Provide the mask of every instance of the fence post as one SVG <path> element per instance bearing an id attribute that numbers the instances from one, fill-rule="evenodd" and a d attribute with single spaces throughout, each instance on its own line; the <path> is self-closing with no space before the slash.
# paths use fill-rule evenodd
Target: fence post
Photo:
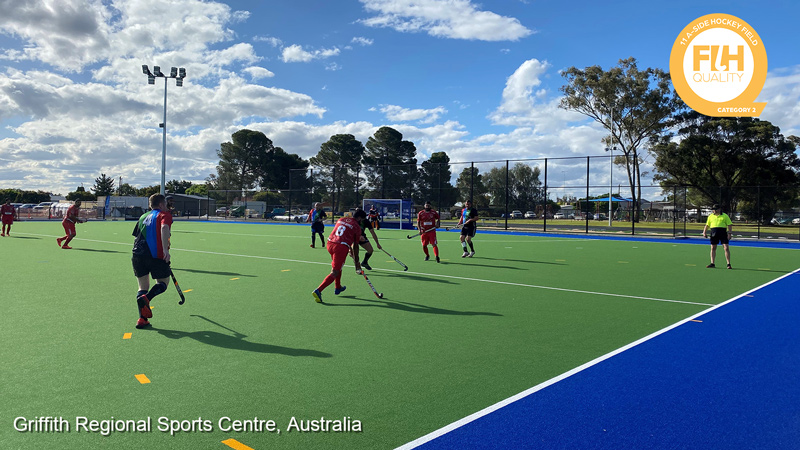
<path id="1" fill-rule="evenodd" d="M 757 186 L 757 224 L 758 222 L 757 231 L 757 239 L 760 239 L 760 224 L 762 220 L 762 215 L 760 205 L 760 186 L 761 185 Z"/>
<path id="2" fill-rule="evenodd" d="M 289 173 L 289 184 L 288 201 L 290 214 L 291 216 L 292 204 L 292 171 L 290 168 Z"/>
<path id="3" fill-rule="evenodd" d="M 673 238 L 677 237 L 676 236 L 676 221 L 677 205 L 676 200 L 677 192 L 677 188 L 675 185 L 673 188 Z"/>
<path id="4" fill-rule="evenodd" d="M 505 192 L 505 221 L 504 230 L 508 230 L 509 200 L 509 160 L 506 160 L 506 169 Z"/>
<path id="5" fill-rule="evenodd" d="M 585 223 L 585 233 L 588 234 L 589 230 L 589 220 L 588 216 L 589 212 L 589 203 L 590 169 L 590 158 L 591 157 L 587 156 L 587 164 L 586 171 L 587 175 L 586 182 L 586 196 L 585 200 L 586 204 Z"/>
<path id="6" fill-rule="evenodd" d="M 473 204 L 474 206 L 474 197 L 473 199 L 474 193 L 474 162 L 471 162 L 470 179 L 470 200 Z"/>
<path id="7" fill-rule="evenodd" d="M 547 205 L 548 194 L 547 190 L 548 186 L 548 160 L 549 159 L 545 158 L 544 163 L 544 180 L 543 213 L 544 220 L 543 221 L 543 232 L 547 232 L 547 209 L 548 203 Z"/>

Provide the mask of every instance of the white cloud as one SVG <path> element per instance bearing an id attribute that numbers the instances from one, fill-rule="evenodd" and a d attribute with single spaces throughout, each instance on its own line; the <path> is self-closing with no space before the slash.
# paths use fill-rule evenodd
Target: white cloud
<path id="1" fill-rule="evenodd" d="M 528 36 L 534 32 L 521 24 L 518 19 L 499 15 L 488 11 L 481 11 L 469 0 L 361 0 L 366 10 L 377 14 L 376 16 L 359 21 L 367 26 L 391 28 L 401 32 L 427 32 L 430 36 L 458 39 L 492 41 L 515 41 Z"/>
<path id="2" fill-rule="evenodd" d="M 781 132 L 784 136 L 793 135 L 800 135 L 800 64 L 792 67 L 770 71 L 767 76 L 765 84 L 757 100 L 759 102 L 768 102 L 759 119 L 767 120 L 781 127 Z"/>
<path id="3" fill-rule="evenodd" d="M 373 44 L 375 40 L 371 39 L 362 37 L 354 37 L 351 39 L 351 43 L 358 44 L 364 46 L 369 46 Z"/>
<path id="4" fill-rule="evenodd" d="M 255 80 L 266 78 L 270 78 L 275 76 L 274 73 L 264 68 L 255 66 L 251 66 L 244 69 L 243 68 L 243 72 L 248 73 L 254 81 Z"/>
<path id="5" fill-rule="evenodd" d="M 405 108 L 395 105 L 381 105 L 380 111 L 385 114 L 388 120 L 397 121 L 417 121 L 420 123 L 431 123 L 436 121 L 442 114 L 446 114 L 447 110 L 441 106 L 431 109 L 411 109 Z"/>
<path id="6" fill-rule="evenodd" d="M 339 54 L 341 49 L 335 48 L 310 51 L 304 50 L 301 45 L 294 44 L 282 49 L 282 60 L 285 62 L 309 62 L 316 59 L 325 59 Z"/>
<path id="7" fill-rule="evenodd" d="M 547 72 L 550 66 L 546 61 L 540 61 L 536 59 L 531 59 L 522 63 L 518 69 L 508 78 L 502 94 L 502 102 L 488 117 L 494 124 L 501 125 L 528 127 L 533 126 L 537 132 L 553 132 L 563 128 L 570 122 L 585 120 L 584 116 L 574 112 L 564 110 L 559 107 L 560 97 L 547 101 L 547 90 L 541 90 L 534 92 L 535 88 L 541 85 L 541 79 Z"/>
<path id="8" fill-rule="evenodd" d="M 252 39 L 256 42 L 265 42 L 269 43 L 272 47 L 279 47 L 282 45 L 282 41 L 279 38 L 266 36 L 257 36 Z"/>

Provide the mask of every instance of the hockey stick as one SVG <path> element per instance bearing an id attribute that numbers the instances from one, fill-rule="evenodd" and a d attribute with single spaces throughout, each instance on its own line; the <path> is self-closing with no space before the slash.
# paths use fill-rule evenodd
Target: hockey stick
<path id="1" fill-rule="evenodd" d="M 378 293 L 377 291 L 369 279 L 365 271 L 362 269 L 361 273 L 376 296 L 381 299 L 383 298 L 383 293 Z"/>
<path id="2" fill-rule="evenodd" d="M 170 275 L 177 290 L 181 299 L 178 303 L 179 305 L 183 305 L 185 302 L 185 298 L 183 293 L 181 289 L 178 284 L 177 280 L 170 267 Z"/>
<path id="3" fill-rule="evenodd" d="M 455 230 L 461 229 L 464 225 L 463 223 L 461 224 L 459 224 L 453 227 L 446 227 L 445 229 L 446 231 Z"/>
<path id="4" fill-rule="evenodd" d="M 422 230 L 417 233 L 413 235 L 407 235 L 407 239 L 411 239 L 415 237 L 419 236 L 430 231 L 434 230 L 436 228 L 429 228 L 431 229 L 423 230 Z"/>
<path id="5" fill-rule="evenodd" d="M 381 250 L 385 253 L 404 268 L 404 272 L 408 270 L 408 267 L 402 262 L 390 254 L 384 249 L 382 248 Z"/>

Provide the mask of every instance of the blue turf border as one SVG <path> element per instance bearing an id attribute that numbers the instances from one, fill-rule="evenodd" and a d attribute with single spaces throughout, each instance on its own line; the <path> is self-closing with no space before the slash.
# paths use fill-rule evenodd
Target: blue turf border
<path id="1" fill-rule="evenodd" d="M 417 447 L 424 450 L 537 448 L 550 449 L 797 449 L 800 444 L 800 386 L 795 379 L 800 367 L 800 300 L 800 273 L 796 271 L 724 304 L 703 312 L 668 331 Z"/>

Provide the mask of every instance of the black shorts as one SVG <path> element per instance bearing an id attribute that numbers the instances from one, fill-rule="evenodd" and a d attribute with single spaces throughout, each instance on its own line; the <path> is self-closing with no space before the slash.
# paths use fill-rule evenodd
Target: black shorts
<path id="1" fill-rule="evenodd" d="M 725 244 L 729 244 L 729 240 L 727 232 L 727 229 L 723 228 L 712 228 L 711 231 L 710 241 L 711 245 L 716 245 L 720 243 Z"/>
<path id="2" fill-rule="evenodd" d="M 359 239 L 359 245 L 366 245 L 371 243 L 365 234 L 362 234 Z"/>
<path id="3" fill-rule="evenodd" d="M 473 224 L 465 226 L 461 228 L 461 236 L 465 236 L 474 237 L 476 233 L 478 227 Z"/>
<path id="4" fill-rule="evenodd" d="M 322 222 L 313 222 L 311 226 L 312 231 L 312 235 L 314 233 L 323 233 L 324 229 L 324 223 Z"/>
<path id="5" fill-rule="evenodd" d="M 167 262 L 161 259 L 151 257 L 150 255 L 132 255 L 132 263 L 134 274 L 137 278 L 150 274 L 153 279 L 160 279 L 169 278 L 171 272 L 170 267 Z"/>

